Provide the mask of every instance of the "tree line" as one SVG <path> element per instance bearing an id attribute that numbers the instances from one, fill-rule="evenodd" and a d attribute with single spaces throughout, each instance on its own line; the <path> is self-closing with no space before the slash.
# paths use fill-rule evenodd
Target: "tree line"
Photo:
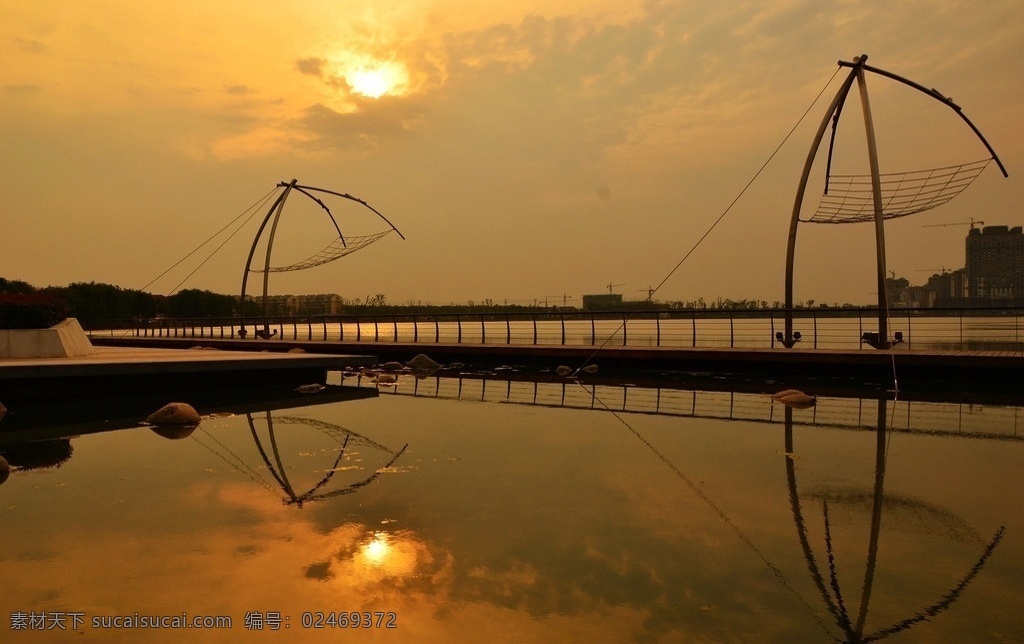
<path id="1" fill-rule="evenodd" d="M 111 284 L 92 282 L 75 282 L 62 287 L 52 286 L 37 288 L 23 281 L 0 278 L 0 299 L 5 295 L 43 295 L 58 299 L 67 305 L 70 317 L 76 317 L 84 327 L 111 320 L 136 320 L 162 316 L 177 317 L 229 317 L 237 313 L 238 301 L 237 297 L 196 289 L 184 289 L 170 296 L 157 295 L 134 289 L 125 289 Z"/>
<path id="2" fill-rule="evenodd" d="M 244 311 L 239 311 L 239 297 L 198 289 L 184 289 L 168 297 L 105 283 L 89 282 L 75 282 L 62 287 L 52 286 L 37 288 L 24 281 L 0 278 L 0 300 L 6 295 L 47 295 L 65 303 L 71 314 L 85 327 L 117 321 L 144 320 L 159 317 L 186 318 L 224 318 L 238 315 L 257 316 L 262 314 L 262 305 L 256 301 L 246 301 Z M 562 311 L 563 307 L 522 304 L 501 304 L 491 300 L 461 304 L 389 304 L 382 293 L 371 300 L 344 300 L 344 313 L 353 315 L 494 313 L 506 314 Z M 708 301 L 703 300 L 658 302 L 652 300 L 623 302 L 621 308 L 625 310 L 744 310 L 782 308 L 779 301 L 719 298 Z M 850 304 L 830 305 L 810 300 L 796 304 L 797 308 L 853 308 Z M 282 315 L 274 307 L 270 315 Z"/>

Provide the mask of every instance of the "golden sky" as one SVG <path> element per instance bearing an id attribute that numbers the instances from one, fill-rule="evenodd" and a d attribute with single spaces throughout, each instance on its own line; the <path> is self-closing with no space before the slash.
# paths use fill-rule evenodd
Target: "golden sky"
<path id="1" fill-rule="evenodd" d="M 462 1 L 165 3 L 0 0 L 0 142 L 3 192 L 1 276 L 42 286 L 94 280 L 140 289 L 283 180 L 352 193 L 382 211 L 403 233 L 328 266 L 274 279 L 277 292 L 336 292 L 349 299 L 384 292 L 390 302 L 531 301 L 605 291 L 609 282 L 628 299 L 642 299 L 708 230 L 812 104 L 842 61 L 867 52 L 870 63 L 951 95 L 989 140 L 1012 175 L 1006 181 L 993 166 L 966 193 L 942 209 L 889 223 L 888 267 L 918 283 L 934 270 L 962 266 L 965 226 L 922 228 L 922 224 L 976 220 L 1020 226 L 1024 140 L 1017 123 L 1024 85 L 1024 6 L 1016 0 L 883 3 L 843 2 L 623 2 L 577 0 L 509 3 L 499 6 Z M 655 297 L 659 299 L 781 299 L 785 240 L 797 177 L 817 123 L 838 86 L 837 76 L 760 178 Z M 869 79 L 884 172 L 927 168 L 983 158 L 987 152 L 951 110 L 909 89 L 877 77 Z M 797 300 L 873 302 L 874 253 L 871 226 L 809 227 L 798 245 Z M 180 282 L 200 259 L 149 288 L 161 294 L 180 286 L 236 293 L 255 222 L 184 283 Z M 330 242 L 322 229 L 297 224 L 281 233 L 303 257 Z M 863 137 L 855 99 L 843 126 Z"/>

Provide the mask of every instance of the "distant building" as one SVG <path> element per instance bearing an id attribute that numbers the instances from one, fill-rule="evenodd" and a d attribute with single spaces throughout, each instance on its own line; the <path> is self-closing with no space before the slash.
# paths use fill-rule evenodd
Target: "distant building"
<path id="1" fill-rule="evenodd" d="M 609 294 L 595 294 L 582 296 L 584 310 L 598 310 L 620 308 L 623 306 L 622 294 L 607 293 Z"/>
<path id="2" fill-rule="evenodd" d="M 318 294 L 314 295 L 303 295 L 297 296 L 298 312 L 299 315 L 336 315 L 342 313 L 343 303 L 341 296 L 334 294 Z"/>
<path id="3" fill-rule="evenodd" d="M 267 311 L 268 315 L 283 316 L 291 316 L 295 315 L 298 309 L 298 301 L 296 297 L 292 295 L 273 295 L 267 297 Z M 262 297 L 258 296 L 253 298 L 258 304 L 262 304 Z"/>
<path id="4" fill-rule="evenodd" d="M 1010 228 L 1006 226 L 986 226 L 980 229 L 971 228 L 966 240 L 966 269 L 967 291 L 964 298 L 976 303 L 1009 303 L 1015 301 L 1024 301 L 1024 231 L 1020 225 Z"/>
<path id="5" fill-rule="evenodd" d="M 343 299 L 338 294 L 318 294 L 314 295 L 272 295 L 267 297 L 267 315 L 282 316 L 297 316 L 336 315 L 341 313 L 343 309 Z M 253 303 L 258 307 L 262 307 L 263 297 L 259 296 L 247 295 L 246 300 Z"/>
<path id="6" fill-rule="evenodd" d="M 889 306 L 893 308 L 913 308 L 963 306 L 1024 305 L 1024 227 L 986 226 L 981 228 L 971 228 L 965 240 L 965 267 L 932 275 L 924 286 L 911 286 L 905 278 L 891 278 L 886 280 Z"/>

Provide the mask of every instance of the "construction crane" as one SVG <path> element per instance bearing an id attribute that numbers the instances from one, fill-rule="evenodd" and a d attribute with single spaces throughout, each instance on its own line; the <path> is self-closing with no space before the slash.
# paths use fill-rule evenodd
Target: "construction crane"
<path id="1" fill-rule="evenodd" d="M 637 289 L 638 292 L 645 292 L 648 294 L 647 297 L 648 300 L 652 299 L 655 291 L 656 290 L 649 286 L 647 289 Z"/>
<path id="2" fill-rule="evenodd" d="M 544 306 L 549 308 L 549 300 L 554 298 L 557 302 L 557 298 L 561 298 L 563 303 L 562 306 L 563 308 L 567 308 L 567 301 L 574 299 L 573 297 L 563 293 L 562 295 L 552 295 L 544 296 Z"/>
<path id="3" fill-rule="evenodd" d="M 610 295 L 613 291 L 611 290 L 615 287 L 622 286 L 626 284 L 618 283 L 616 284 L 610 283 L 605 286 L 609 289 L 608 290 Z"/>
<path id="4" fill-rule="evenodd" d="M 983 221 L 974 220 L 972 217 L 969 222 L 956 222 L 941 224 L 932 224 L 921 226 L 924 227 L 942 227 L 955 226 L 970 225 L 971 229 L 974 229 L 975 225 L 980 225 L 982 226 L 986 223 Z"/>

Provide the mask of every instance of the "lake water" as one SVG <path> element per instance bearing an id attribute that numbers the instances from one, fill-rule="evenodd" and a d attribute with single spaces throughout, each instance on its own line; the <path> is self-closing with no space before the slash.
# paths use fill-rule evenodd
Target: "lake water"
<path id="1" fill-rule="evenodd" d="M 0 419 L 0 454 L 38 466 L 15 469 L 0 488 L 1 640 L 5 642 L 97 641 L 140 642 L 216 641 L 559 642 L 853 642 L 886 635 L 893 642 L 1015 642 L 1024 640 L 1021 583 L 1024 576 L 1024 416 L 1018 407 L 826 398 L 810 409 L 789 409 L 760 394 L 450 378 L 401 378 L 397 387 L 382 389 L 379 396 L 286 409 L 206 417 L 195 431 L 173 439 L 132 423 L 74 422 L 35 431 L 57 439 L 28 449 L 10 444 L 13 418 Z M 141 622 L 159 618 L 168 628 L 141 628 Z M 177 620 L 210 628 L 171 629 Z"/>

